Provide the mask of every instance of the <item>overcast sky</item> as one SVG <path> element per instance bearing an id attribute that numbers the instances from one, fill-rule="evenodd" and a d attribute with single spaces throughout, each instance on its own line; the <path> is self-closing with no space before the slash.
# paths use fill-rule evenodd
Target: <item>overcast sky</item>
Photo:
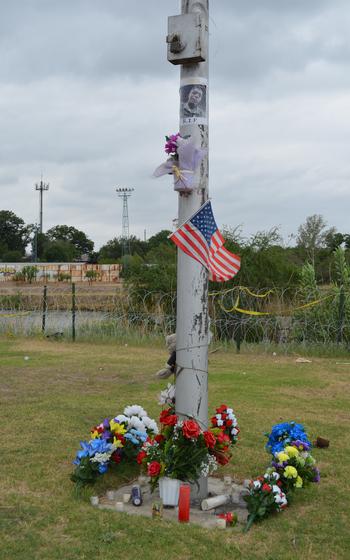
<path id="1" fill-rule="evenodd" d="M 166 55 L 167 16 L 179 14 L 179 0 L 0 0 L 0 209 L 12 210 L 29 224 L 38 221 L 39 198 L 34 189 L 42 174 L 51 187 L 44 199 L 44 230 L 58 224 L 75 225 L 95 241 L 97 248 L 122 232 L 122 202 L 115 193 L 116 186 L 136 188 L 129 202 L 130 233 L 143 238 L 145 229 L 148 237 L 163 229 L 170 229 L 177 212 L 177 195 L 173 190 L 171 177 L 152 179 L 152 172 L 164 159 L 163 147 L 165 134 L 177 132 L 179 107 L 179 68 L 167 63 Z M 210 0 L 210 194 L 218 225 L 242 226 L 246 235 L 279 225 L 285 241 L 310 214 L 322 214 L 330 225 L 349 234 L 350 184 L 349 126 L 350 122 L 350 0 Z"/>

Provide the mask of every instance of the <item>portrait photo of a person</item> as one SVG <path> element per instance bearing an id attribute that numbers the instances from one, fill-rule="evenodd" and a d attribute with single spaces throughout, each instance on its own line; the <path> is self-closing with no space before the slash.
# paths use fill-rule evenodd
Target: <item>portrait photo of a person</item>
<path id="1" fill-rule="evenodd" d="M 206 120 L 206 85 L 187 85 L 181 87 L 181 119 L 183 124 L 197 122 L 200 124 L 205 124 Z"/>

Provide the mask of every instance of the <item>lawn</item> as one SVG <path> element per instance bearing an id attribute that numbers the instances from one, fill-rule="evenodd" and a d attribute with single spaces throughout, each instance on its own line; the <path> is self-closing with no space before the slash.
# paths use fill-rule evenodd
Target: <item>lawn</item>
<path id="1" fill-rule="evenodd" d="M 299 491 L 289 508 L 257 525 L 247 534 L 237 531 L 206 531 L 200 528 L 130 517 L 125 514 L 98 510 L 90 506 L 89 495 L 99 493 L 132 475 L 124 471 L 118 476 L 107 475 L 93 490 L 80 497 L 75 496 L 69 477 L 79 441 L 88 438 L 90 427 L 109 415 L 120 413 L 127 404 L 139 403 L 156 419 L 159 413 L 158 394 L 167 382 L 156 380 L 154 374 L 167 360 L 166 350 L 160 347 L 83 343 L 76 344 L 28 338 L 24 339 L 0 338 L 0 363 L 1 429 L 4 446 L 0 455 L 1 474 L 0 487 L 0 559 L 93 559 L 158 560 L 166 558 L 215 560 L 219 558 L 279 560 L 300 559 L 337 560 L 350 558 L 349 512 L 350 372 L 350 358 L 312 358 L 312 363 L 296 364 L 296 356 L 276 356 L 242 351 L 239 356 L 232 350 L 222 349 L 209 357 L 209 409 L 224 402 L 234 407 L 241 429 L 241 439 L 235 448 L 232 463 L 221 472 L 232 475 L 237 481 L 264 473 L 269 457 L 264 449 L 264 435 L 276 422 L 294 420 L 304 424 L 311 439 L 322 436 L 330 440 L 330 449 L 315 449 L 313 453 L 321 470 L 321 483 Z"/>

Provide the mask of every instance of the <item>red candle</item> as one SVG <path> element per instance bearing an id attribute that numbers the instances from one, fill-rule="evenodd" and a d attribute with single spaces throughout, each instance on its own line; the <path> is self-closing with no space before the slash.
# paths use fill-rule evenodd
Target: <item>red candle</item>
<path id="1" fill-rule="evenodd" d="M 190 485 L 181 485 L 179 491 L 178 514 L 178 520 L 181 522 L 189 522 L 190 512 Z"/>

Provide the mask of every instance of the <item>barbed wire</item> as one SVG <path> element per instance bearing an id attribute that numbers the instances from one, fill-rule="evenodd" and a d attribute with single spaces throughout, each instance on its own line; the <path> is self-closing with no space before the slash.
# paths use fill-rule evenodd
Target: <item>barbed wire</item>
<path id="1" fill-rule="evenodd" d="M 296 342 L 325 344 L 342 341 L 346 343 L 350 340 L 349 318 L 350 312 L 350 294 L 345 294 L 345 308 L 341 314 L 339 290 L 332 286 L 322 291 L 319 298 L 309 301 L 301 289 L 295 287 L 281 288 L 262 288 L 258 289 L 237 286 L 228 290 L 210 292 L 208 303 L 211 330 L 214 340 L 222 341 L 278 343 Z M 77 284 L 75 292 L 74 316 L 77 338 L 92 337 L 166 335 L 176 331 L 176 293 L 145 291 L 100 285 L 86 286 Z M 72 289 L 70 285 L 54 285 L 47 286 L 46 299 L 44 303 L 43 286 L 35 285 L 16 290 L 3 290 L 0 294 L 0 333 L 29 335 L 41 332 L 43 325 L 43 316 L 45 316 L 45 336 L 70 336 L 72 325 Z"/>

